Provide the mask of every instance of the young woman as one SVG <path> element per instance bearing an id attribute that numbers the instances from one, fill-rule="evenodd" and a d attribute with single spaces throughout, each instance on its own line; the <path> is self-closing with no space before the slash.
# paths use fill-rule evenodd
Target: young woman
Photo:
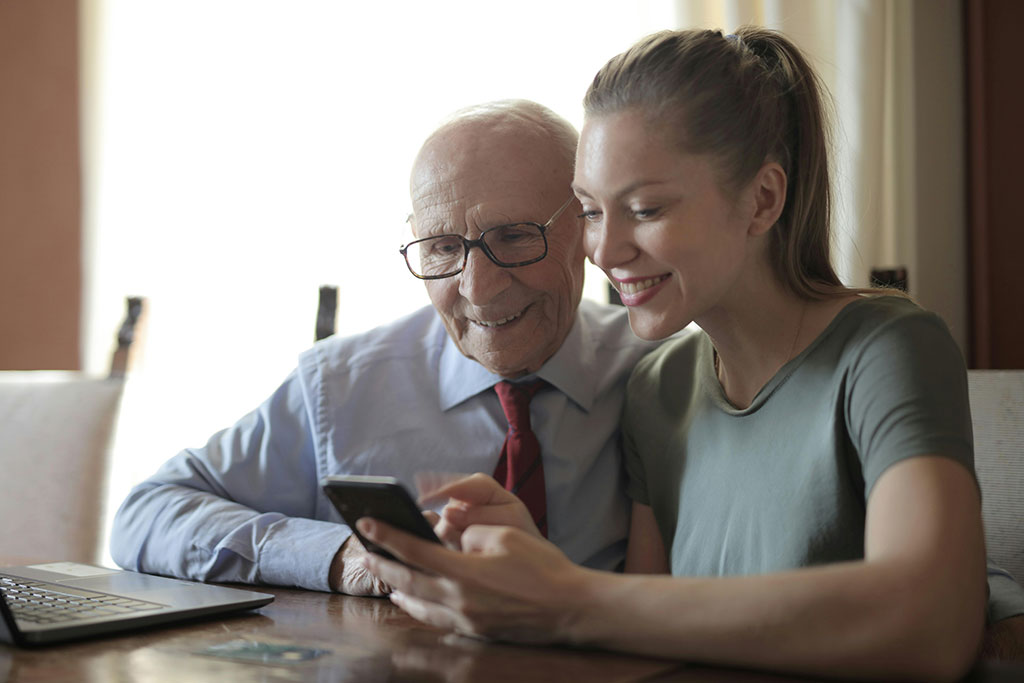
<path id="1" fill-rule="evenodd" d="M 797 48 L 776 32 L 747 27 L 730 36 L 708 31 L 665 32 L 648 37 L 599 71 L 585 98 L 586 118 L 578 152 L 574 189 L 583 206 L 588 254 L 618 288 L 636 335 L 663 339 L 695 320 L 703 331 L 668 342 L 638 365 L 630 382 L 623 428 L 634 514 L 625 576 L 578 568 L 532 532 L 513 498 L 481 476 L 441 491 L 462 501 L 446 510 L 445 532 L 464 552 L 425 545 L 371 520 L 361 522 L 361 531 L 425 573 L 372 556 L 367 567 L 396 590 L 391 599 L 418 619 L 472 634 L 529 642 L 569 642 L 689 660 L 859 678 L 957 679 L 974 661 L 983 629 L 986 592 L 984 550 L 963 359 L 943 323 L 904 297 L 844 288 L 830 266 L 829 185 L 825 115 L 817 77 Z M 480 519 L 495 519 L 521 527 L 473 525 Z"/>

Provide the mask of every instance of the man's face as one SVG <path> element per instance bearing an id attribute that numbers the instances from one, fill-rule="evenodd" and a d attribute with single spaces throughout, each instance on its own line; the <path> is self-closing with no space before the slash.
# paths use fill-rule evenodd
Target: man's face
<path id="1" fill-rule="evenodd" d="M 571 327 L 582 292 L 584 255 L 578 204 L 574 201 L 547 230 L 548 254 L 541 262 L 514 268 L 502 268 L 491 262 L 479 247 L 471 250 L 464 272 L 446 279 L 424 281 L 432 302 L 460 351 L 492 372 L 510 378 L 534 372 L 559 349 Z M 571 195 L 572 169 L 553 151 L 554 143 L 534 135 L 517 135 L 508 126 L 499 131 L 481 124 L 467 123 L 435 136 L 420 154 L 412 175 L 413 230 L 417 239 L 450 232 L 475 240 L 482 231 L 497 225 L 526 221 L 544 224 Z"/>

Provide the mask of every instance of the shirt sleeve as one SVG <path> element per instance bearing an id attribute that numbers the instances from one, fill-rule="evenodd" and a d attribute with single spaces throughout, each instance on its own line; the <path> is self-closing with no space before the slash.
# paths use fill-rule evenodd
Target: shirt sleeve
<path id="1" fill-rule="evenodd" d="M 843 380 L 847 383 L 846 408 L 849 434 L 860 460 L 864 476 L 866 497 L 877 480 L 888 467 L 907 458 L 923 455 L 939 455 L 958 460 L 973 474 L 973 443 L 965 365 L 961 354 L 945 325 L 938 316 L 918 309 L 888 321 L 863 340 Z"/>
<path id="2" fill-rule="evenodd" d="M 301 380 L 296 372 L 261 406 L 228 429 L 214 435 L 203 448 L 186 449 L 163 465 L 155 475 L 134 488 L 115 515 L 111 538 L 111 555 L 120 566 L 133 570 L 197 580 L 273 584 L 327 591 L 330 562 L 351 531 L 345 525 L 314 519 L 319 492 L 314 434 Z"/>

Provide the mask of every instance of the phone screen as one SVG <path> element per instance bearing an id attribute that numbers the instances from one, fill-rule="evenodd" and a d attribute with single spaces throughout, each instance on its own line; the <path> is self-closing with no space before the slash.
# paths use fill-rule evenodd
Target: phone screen
<path id="1" fill-rule="evenodd" d="M 356 521 L 364 516 L 375 518 L 426 540 L 440 543 L 416 502 L 404 487 L 395 478 L 348 475 L 326 477 L 321 483 L 325 493 L 367 550 L 391 559 L 397 559 L 385 550 L 364 538 L 355 527 Z"/>

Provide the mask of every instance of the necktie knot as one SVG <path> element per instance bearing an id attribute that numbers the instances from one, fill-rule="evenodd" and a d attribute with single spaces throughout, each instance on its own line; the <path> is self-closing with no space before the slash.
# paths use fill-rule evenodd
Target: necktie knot
<path id="1" fill-rule="evenodd" d="M 510 429 L 515 432 L 529 431 L 531 427 L 529 405 L 534 395 L 546 384 L 543 380 L 538 379 L 531 382 L 519 384 L 503 380 L 494 386 Z"/>

